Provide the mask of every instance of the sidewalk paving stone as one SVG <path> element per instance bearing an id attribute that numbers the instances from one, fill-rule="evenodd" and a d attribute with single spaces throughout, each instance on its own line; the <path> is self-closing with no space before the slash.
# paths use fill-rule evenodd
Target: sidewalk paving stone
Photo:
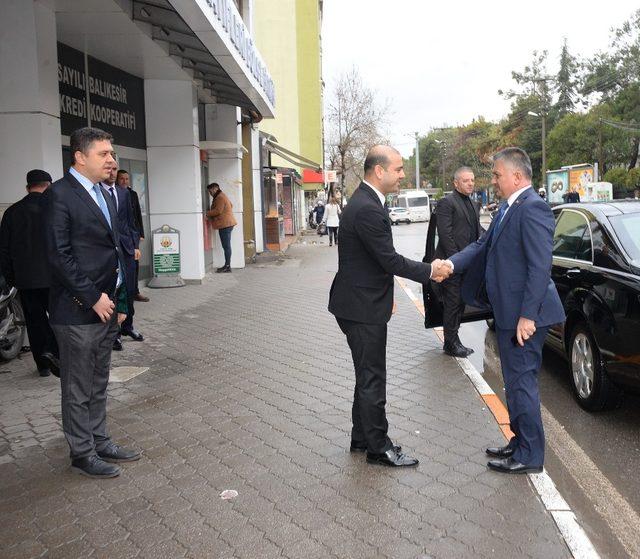
<path id="1" fill-rule="evenodd" d="M 526 557 L 550 559 L 569 557 L 570 553 L 526 477 L 504 476 L 487 471 L 483 445 L 500 442 L 502 435 L 492 416 L 454 360 L 443 355 L 436 335 L 423 329 L 419 313 L 399 288 L 396 293 L 398 309 L 389 326 L 387 403 L 391 437 L 422 462 L 417 469 L 390 469 L 366 464 L 363 454 L 349 454 L 350 412 L 354 378 L 348 347 L 333 317 L 326 310 L 328 289 L 336 267 L 336 251 L 324 245 L 291 245 L 286 257 L 261 262 L 231 274 L 206 276 L 203 284 L 149 292 L 151 302 L 136 306 L 136 323 L 146 342 L 124 341 L 125 351 L 113 355 L 113 366 L 149 367 L 148 371 L 126 382 L 110 384 L 108 420 L 114 440 L 143 449 L 142 460 L 124 465 L 121 477 L 111 480 L 90 480 L 70 473 L 67 446 L 61 430 L 58 380 L 37 377 L 29 354 L 2 365 L 0 375 L 0 557 L 38 557 L 261 558 L 367 558 Z M 227 502 L 219 497 L 226 488 L 238 491 L 238 497 Z"/>

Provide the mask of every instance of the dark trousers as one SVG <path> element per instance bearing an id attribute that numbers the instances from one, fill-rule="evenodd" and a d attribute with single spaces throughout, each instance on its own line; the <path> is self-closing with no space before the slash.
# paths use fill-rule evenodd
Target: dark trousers
<path id="1" fill-rule="evenodd" d="M 511 343 L 516 330 L 507 330 L 497 329 L 496 332 L 500 356 L 511 429 L 515 436 L 509 444 L 514 450 L 513 458 L 520 463 L 533 467 L 543 466 L 544 462 L 545 439 L 541 415 L 538 381 L 538 374 L 542 359 L 542 349 L 549 327 L 537 328 L 533 337 L 526 341 L 523 347 Z"/>
<path id="2" fill-rule="evenodd" d="M 48 367 L 48 363 L 43 363 L 41 357 L 43 353 L 48 352 L 55 356 L 58 356 L 58 347 L 55 336 L 49 324 L 48 312 L 49 296 L 49 288 L 44 288 L 40 289 L 19 289 L 20 299 L 24 313 L 27 331 L 32 354 L 38 370 L 40 370 Z"/>
<path id="3" fill-rule="evenodd" d="M 125 267 L 127 302 L 127 316 L 120 327 L 121 331 L 131 331 L 133 328 L 133 320 L 135 313 L 134 302 L 137 291 L 136 270 L 136 266 L 137 262 L 133 255 L 125 254 L 124 259 Z"/>
<path id="4" fill-rule="evenodd" d="M 443 303 L 443 322 L 444 338 L 445 342 L 453 343 L 458 340 L 458 333 L 465 306 L 464 302 L 461 297 L 461 284 L 462 276 L 452 276 L 447 280 L 442 283 Z"/>
<path id="5" fill-rule="evenodd" d="M 387 324 L 366 324 L 338 318 L 338 324 L 345 335 L 352 354 L 355 372 L 355 385 L 352 412 L 352 441 L 357 444 L 366 444 L 368 451 L 372 453 L 383 453 L 392 448 L 392 443 L 387 435 L 388 427 L 385 408 L 386 404 L 386 356 Z"/>
<path id="6" fill-rule="evenodd" d="M 234 226 L 219 229 L 219 234 L 224 254 L 225 262 L 225 266 L 230 266 L 232 252 L 231 251 L 231 234 Z"/>
<path id="7" fill-rule="evenodd" d="M 112 346 L 118 331 L 117 316 L 115 312 L 109 322 L 85 325 L 52 325 L 60 348 L 61 393 L 63 430 L 70 448 L 70 454 L 72 459 L 90 456 L 104 449 L 110 441 L 107 431 L 106 416 L 107 388 L 110 370 Z"/>
<path id="8" fill-rule="evenodd" d="M 328 227 L 329 241 L 331 245 L 333 243 L 338 244 L 338 227 Z"/>
<path id="9" fill-rule="evenodd" d="M 138 284 L 139 278 L 139 260 L 135 260 L 135 289 L 134 287 L 135 292 L 134 295 L 138 295 L 140 293 Z"/>

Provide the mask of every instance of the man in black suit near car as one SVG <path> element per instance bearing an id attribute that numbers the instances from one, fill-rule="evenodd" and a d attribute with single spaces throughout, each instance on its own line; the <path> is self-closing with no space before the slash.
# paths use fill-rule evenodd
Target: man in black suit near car
<path id="1" fill-rule="evenodd" d="M 0 267 L 8 285 L 15 286 L 18 290 L 23 310 L 32 354 L 40 376 L 49 376 L 51 372 L 59 377 L 58 348 L 54 334 L 49 324 L 48 310 L 50 273 L 47 258 L 43 209 L 43 194 L 52 182 L 51 176 L 43 170 L 35 169 L 28 172 L 26 178 L 28 195 L 5 210 L 0 229 Z"/>
<path id="2" fill-rule="evenodd" d="M 136 292 L 136 263 L 140 257 L 139 243 L 140 237 L 135 224 L 130 196 L 126 188 L 118 187 L 116 183 L 117 171 L 117 164 L 113 165 L 108 178 L 101 184 L 110 196 L 117 210 L 118 231 L 120 242 L 121 254 L 125 264 L 126 287 L 128 312 L 126 318 L 120 327 L 120 335 L 115 339 L 113 349 L 117 351 L 122 350 L 121 336 L 129 336 L 135 341 L 144 341 L 143 335 L 133 328 L 133 317 L 135 313 L 134 304 L 134 299 Z"/>
<path id="3" fill-rule="evenodd" d="M 69 140 L 73 163 L 67 174 L 51 186 L 47 194 L 47 233 L 49 261 L 51 267 L 50 320 L 60 348 L 63 430 L 69 445 L 73 471 L 90 477 L 105 478 L 119 476 L 120 468 L 109 463 L 137 460 L 141 453 L 114 444 L 107 433 L 106 420 L 106 405 L 112 346 L 118 331 L 117 315 L 114 301 L 117 288 L 124 282 L 123 263 L 119 242 L 116 210 L 109 195 L 100 185 L 109 175 L 114 164 L 111 134 L 95 128 L 83 128 L 73 132 Z"/>
<path id="4" fill-rule="evenodd" d="M 435 253 L 436 258 L 445 260 L 475 241 L 481 236 L 482 230 L 479 221 L 479 206 L 469 198 L 474 191 L 475 181 L 473 170 L 468 167 L 464 166 L 457 169 L 454 174 L 454 191 L 439 201 L 435 212 L 438 236 L 438 243 Z M 454 275 L 442 283 L 444 345 L 443 350 L 446 354 L 456 357 L 466 357 L 473 353 L 473 349 L 467 348 L 461 343 L 458 333 L 465 306 L 461 296 L 461 288 L 462 276 Z"/>
<path id="5" fill-rule="evenodd" d="M 431 264 L 408 260 L 394 250 L 391 226 L 385 202 L 386 195 L 398 190 L 400 181 L 404 176 L 402 155 L 392 147 L 383 145 L 371 148 L 364 162 L 365 179 L 353 194 L 343 212 L 340 225 L 339 266 L 330 291 L 329 310 L 335 317 L 351 349 L 356 378 L 352 414 L 351 452 L 367 452 L 367 462 L 397 467 L 418 465 L 418 460 L 404 454 L 399 446 L 394 445 L 387 435 L 388 427 L 385 410 L 386 400 L 386 357 L 387 323 L 392 315 L 394 284 L 394 274 L 425 284 L 430 278 L 440 281 L 449 274 L 449 268 L 437 259 Z"/>

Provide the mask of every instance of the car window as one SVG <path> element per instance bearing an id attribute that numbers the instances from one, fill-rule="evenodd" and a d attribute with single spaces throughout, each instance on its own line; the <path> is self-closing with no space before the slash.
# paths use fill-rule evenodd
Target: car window
<path id="1" fill-rule="evenodd" d="M 581 243 L 576 255 L 576 259 L 592 262 L 593 258 L 593 250 L 591 234 L 588 227 L 586 227 L 584 232 Z"/>
<path id="2" fill-rule="evenodd" d="M 553 250 L 553 255 L 557 257 L 572 258 L 577 258 L 578 251 L 581 247 L 583 237 L 587 229 L 587 222 L 583 215 L 577 212 L 564 210 L 557 221 L 554 235 Z M 587 258 L 590 262 L 591 257 Z"/>
<path id="3" fill-rule="evenodd" d="M 423 207 L 428 206 L 429 202 L 428 196 L 420 196 L 422 197 L 418 197 L 408 198 L 407 200 L 409 207 Z"/>
<path id="4" fill-rule="evenodd" d="M 627 214 L 611 217 L 609 219 L 618 237 L 624 248 L 632 259 L 640 259 L 640 213 L 634 213 L 632 214 Z"/>

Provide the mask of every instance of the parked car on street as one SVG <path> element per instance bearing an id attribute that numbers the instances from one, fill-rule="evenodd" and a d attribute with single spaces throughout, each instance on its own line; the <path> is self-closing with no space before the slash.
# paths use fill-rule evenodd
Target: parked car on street
<path id="1" fill-rule="evenodd" d="M 397 225 L 398 223 L 402 223 L 411 224 L 411 219 L 408 210 L 404 208 L 392 207 L 389 210 L 389 217 L 392 225 Z"/>
<path id="2" fill-rule="evenodd" d="M 603 410 L 616 405 L 625 389 L 640 391 L 640 200 L 622 200 L 603 203 L 575 203 L 556 206 L 553 210 L 556 220 L 553 253 L 552 276 L 566 312 L 566 323 L 550 328 L 546 344 L 567 358 L 574 395 L 580 406 L 589 411 Z M 440 326 L 442 320 L 441 291 L 438 284 L 431 282 L 423 288 L 426 327 Z M 433 217 L 428 230 L 425 261 L 432 261 L 437 239 Z M 490 319 L 490 313 L 467 307 L 462 322 Z"/>

